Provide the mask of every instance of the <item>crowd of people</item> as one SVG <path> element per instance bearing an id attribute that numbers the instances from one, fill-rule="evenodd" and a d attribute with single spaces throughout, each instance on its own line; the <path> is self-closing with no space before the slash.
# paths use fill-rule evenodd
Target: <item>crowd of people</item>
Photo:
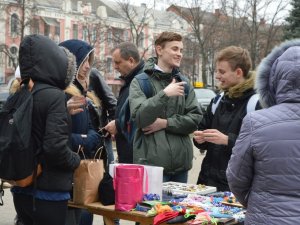
<path id="1" fill-rule="evenodd" d="M 193 144 L 201 150 L 207 150 L 201 166 L 197 183 L 216 187 L 218 191 L 231 191 L 242 205 L 247 208 L 245 224 L 296 224 L 300 218 L 298 173 L 297 166 L 300 156 L 300 90 L 300 40 L 289 41 L 275 48 L 261 63 L 256 72 L 251 71 L 252 65 L 249 53 L 246 49 L 236 46 L 230 46 L 219 51 L 215 59 L 216 69 L 215 77 L 218 81 L 219 94 L 213 98 L 205 111 L 201 112 L 192 85 L 180 68 L 184 48 L 181 35 L 173 32 L 162 32 L 155 41 L 155 49 L 156 55 L 145 60 L 141 59 L 138 49 L 133 43 L 123 42 L 113 48 L 111 54 L 115 70 L 120 73 L 123 84 L 116 98 L 98 70 L 94 67 L 94 48 L 86 42 L 79 40 L 67 40 L 57 45 L 52 40 L 40 35 L 30 35 L 25 37 L 20 44 L 19 60 L 19 71 L 16 71 L 16 84 L 12 86 L 11 95 L 18 91 L 18 86 L 27 82 L 32 90 L 48 85 L 52 87 L 42 90 L 34 95 L 32 133 L 37 148 L 41 149 L 39 158 L 42 168 L 42 172 L 34 186 L 12 188 L 14 203 L 18 218 L 18 224 L 31 225 L 92 225 L 94 216 L 87 211 L 68 207 L 68 201 L 72 196 L 72 175 L 83 157 L 77 150 L 83 149 L 84 157 L 92 158 L 99 147 L 105 147 L 105 168 L 115 161 L 112 148 L 112 138 L 116 141 L 118 163 L 132 163 L 164 167 L 163 182 L 171 181 L 187 183 L 188 171 L 192 168 Z M 140 76 L 144 79 L 141 86 Z"/>

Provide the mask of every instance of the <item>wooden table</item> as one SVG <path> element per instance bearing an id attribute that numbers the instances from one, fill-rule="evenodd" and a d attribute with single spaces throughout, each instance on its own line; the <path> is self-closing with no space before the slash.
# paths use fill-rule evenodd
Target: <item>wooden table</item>
<path id="1" fill-rule="evenodd" d="M 147 216 L 145 212 L 132 211 L 128 212 L 120 211 L 115 210 L 115 205 L 103 206 L 100 202 L 92 203 L 83 206 L 81 205 L 77 205 L 71 202 L 69 202 L 69 207 L 82 208 L 86 209 L 89 211 L 94 214 L 103 216 L 106 225 L 114 225 L 114 219 L 116 218 L 124 220 L 139 222 L 140 224 L 141 225 L 152 225 L 153 223 L 154 217 L 152 216 Z M 228 225 L 235 224 L 235 222 L 231 219 L 223 219 L 223 220 L 218 223 L 218 224 L 223 225 Z M 186 225 L 186 223 L 178 223 L 175 225 Z M 162 223 L 162 225 L 167 225 L 167 223 Z"/>

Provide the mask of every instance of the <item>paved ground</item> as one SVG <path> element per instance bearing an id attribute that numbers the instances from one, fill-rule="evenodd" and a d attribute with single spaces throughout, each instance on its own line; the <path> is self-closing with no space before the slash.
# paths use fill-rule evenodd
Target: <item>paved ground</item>
<path id="1" fill-rule="evenodd" d="M 5 190 L 4 201 L 4 206 L 0 206 L 0 225 L 13 225 L 13 221 L 15 214 L 14 206 L 13 205 L 12 198 L 11 194 L 9 190 Z M 189 175 L 188 183 L 196 183 L 199 171 L 200 171 L 200 166 L 202 162 L 203 158 L 204 155 L 200 154 L 198 149 L 194 148 L 194 153 L 193 168 L 190 170 Z M 94 218 L 94 220 L 93 225 L 103 225 L 102 217 L 97 215 Z M 135 225 L 135 222 L 121 221 L 121 225 Z"/>

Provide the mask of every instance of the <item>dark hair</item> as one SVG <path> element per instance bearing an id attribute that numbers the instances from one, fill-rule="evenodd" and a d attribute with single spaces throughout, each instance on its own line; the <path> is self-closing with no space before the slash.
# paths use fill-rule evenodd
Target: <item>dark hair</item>
<path id="1" fill-rule="evenodd" d="M 235 69 L 239 68 L 243 71 L 243 75 L 246 79 L 250 76 L 249 72 L 252 66 L 252 62 L 248 50 L 240 47 L 234 46 L 230 46 L 225 48 L 218 53 L 216 57 L 216 62 L 224 61 L 228 62 L 232 70 L 237 70 Z"/>
<path id="2" fill-rule="evenodd" d="M 139 62 L 140 60 L 140 56 L 137 48 L 136 45 L 130 42 L 123 42 L 113 48 L 111 51 L 111 53 L 112 53 L 118 49 L 120 50 L 120 54 L 123 59 L 127 60 L 131 57 L 136 61 L 134 62 Z"/>
<path id="3" fill-rule="evenodd" d="M 180 34 L 173 32 L 162 32 L 155 41 L 155 46 L 159 46 L 158 45 L 162 47 L 163 49 L 164 47 L 166 42 L 177 41 L 182 41 L 182 36 Z"/>

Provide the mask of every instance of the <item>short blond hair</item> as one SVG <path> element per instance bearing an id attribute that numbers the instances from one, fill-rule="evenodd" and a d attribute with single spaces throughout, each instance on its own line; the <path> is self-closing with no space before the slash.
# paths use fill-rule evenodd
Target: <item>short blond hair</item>
<path id="1" fill-rule="evenodd" d="M 221 50 L 217 55 L 215 61 L 218 62 L 223 61 L 227 61 L 229 64 L 232 70 L 237 70 L 235 69 L 240 68 L 243 72 L 243 76 L 246 78 L 250 77 L 249 72 L 252 66 L 252 63 L 249 52 L 248 50 L 237 46 L 230 46 Z"/>

